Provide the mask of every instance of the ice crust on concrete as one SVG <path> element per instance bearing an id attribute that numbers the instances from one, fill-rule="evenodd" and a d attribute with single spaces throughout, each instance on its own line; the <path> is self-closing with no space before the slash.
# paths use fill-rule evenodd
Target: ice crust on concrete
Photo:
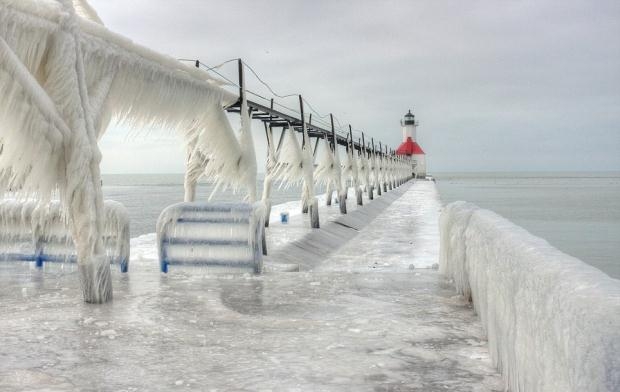
<path id="1" fill-rule="evenodd" d="M 408 189 L 378 214 L 370 216 L 371 221 L 358 225 L 344 217 L 342 223 L 355 228 L 361 227 L 354 240 L 348 242 L 319 267 L 322 270 L 351 271 L 380 271 L 401 272 L 416 269 L 431 268 L 438 263 L 439 245 L 439 231 L 437 223 L 441 207 L 441 203 L 435 184 L 429 181 L 417 181 L 413 185 L 407 184 L 401 186 Z M 376 198 L 363 207 L 362 212 L 367 213 L 372 211 L 393 195 L 401 193 L 401 187 L 396 190 Z"/>
<path id="2" fill-rule="evenodd" d="M 441 215 L 440 223 L 441 237 L 440 272 L 452 278 L 459 293 L 472 300 L 488 336 L 490 353 L 494 363 L 504 375 L 507 388 L 512 391 L 620 391 L 620 282 L 575 258 L 561 252 L 546 242 L 498 215 L 465 202 L 456 202 L 447 206 Z"/>

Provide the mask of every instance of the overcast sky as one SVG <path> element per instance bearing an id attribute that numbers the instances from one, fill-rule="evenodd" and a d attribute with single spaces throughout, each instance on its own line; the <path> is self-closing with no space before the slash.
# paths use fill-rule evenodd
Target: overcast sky
<path id="1" fill-rule="evenodd" d="M 279 94 L 300 93 L 321 113 L 333 112 L 340 120 L 395 148 L 401 143 L 400 118 L 411 108 L 419 121 L 418 139 L 427 156 L 429 171 L 497 171 L 620 170 L 620 0 L 551 1 L 291 1 L 123 0 L 90 0 L 108 28 L 152 49 L 180 58 L 198 58 L 211 66 L 232 58 L 244 58 Z M 164 133 L 128 136 L 124 129 L 112 128 L 102 141 L 103 173 L 182 172 L 184 159 L 179 140 Z M 254 124 L 259 159 L 264 156 L 264 135 L 261 124 Z M 233 76 L 236 67 L 232 62 L 222 69 Z M 259 83 L 248 75 L 249 88 L 259 89 Z M 294 99 L 284 103 L 295 106 Z"/>

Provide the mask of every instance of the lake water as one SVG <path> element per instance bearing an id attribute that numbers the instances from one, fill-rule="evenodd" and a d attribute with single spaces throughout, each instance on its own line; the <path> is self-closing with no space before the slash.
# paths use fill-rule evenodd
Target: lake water
<path id="1" fill-rule="evenodd" d="M 492 210 L 524 228 L 535 235 L 545 239 L 558 249 L 598 268 L 615 278 L 620 278 L 620 172 L 606 172 L 604 173 L 439 173 L 435 174 L 439 191 L 444 204 L 459 200 L 470 201 L 483 208 Z"/>
<path id="2" fill-rule="evenodd" d="M 561 250 L 599 268 L 615 278 L 620 278 L 620 173 L 436 173 L 437 185 L 444 204 L 458 200 L 465 200 L 496 212 L 538 236 L 542 237 Z M 105 198 L 119 201 L 125 205 L 130 215 L 132 236 L 154 232 L 157 218 L 165 207 L 183 200 L 183 174 L 141 174 L 137 175 L 103 175 Z M 275 186 L 273 193 L 273 205 L 299 199 L 301 192 L 300 187 L 282 188 Z M 212 187 L 206 183 L 198 187 L 197 200 L 206 200 L 211 193 Z M 240 200 L 239 196 L 227 191 L 216 195 L 213 200 Z M 260 181 L 259 190 L 263 189 Z"/>
<path id="3" fill-rule="evenodd" d="M 117 175 L 102 175 L 104 198 L 115 200 L 122 203 L 127 208 L 131 221 L 131 236 L 135 237 L 144 234 L 155 232 L 156 221 L 163 209 L 172 204 L 182 202 L 184 197 L 183 180 L 183 174 L 123 174 Z M 277 184 L 272 187 L 272 204 L 274 205 L 294 200 L 299 200 L 301 195 L 301 186 L 281 187 Z M 196 201 L 206 201 L 212 193 L 213 185 L 202 183 L 197 186 Z M 241 201 L 242 197 L 230 191 L 223 191 L 215 194 L 212 201 Z M 259 195 L 262 190 L 263 183 L 261 178 L 258 185 Z M 322 190 L 317 188 L 317 192 Z"/>

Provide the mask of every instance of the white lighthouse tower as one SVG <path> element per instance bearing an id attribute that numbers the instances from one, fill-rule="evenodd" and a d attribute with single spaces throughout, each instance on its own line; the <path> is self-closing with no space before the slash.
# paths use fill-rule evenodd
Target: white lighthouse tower
<path id="1" fill-rule="evenodd" d="M 403 137 L 403 141 L 396 151 L 397 154 L 404 155 L 412 157 L 414 167 L 413 169 L 416 176 L 424 178 L 426 175 L 426 166 L 425 153 L 416 141 L 416 134 L 418 123 L 415 118 L 410 109 L 401 121 L 401 125 Z"/>

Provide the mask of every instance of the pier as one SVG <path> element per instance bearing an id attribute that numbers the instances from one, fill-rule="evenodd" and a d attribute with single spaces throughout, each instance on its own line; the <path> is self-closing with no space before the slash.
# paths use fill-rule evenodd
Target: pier
<path id="1" fill-rule="evenodd" d="M 259 276 L 231 274 L 210 274 L 205 270 L 175 268 L 174 274 L 159 274 L 154 234 L 132 239 L 131 274 L 111 273 L 117 294 L 113 303 L 93 307 L 81 301 L 76 272 L 67 273 L 70 266 L 50 265 L 41 271 L 24 263 L 2 263 L 0 277 L 2 356 L 13 360 L 0 364 L 0 390 L 51 388 L 55 390 L 87 390 L 93 385 L 105 385 L 108 390 L 234 389 L 239 390 L 371 390 L 470 391 L 474 385 L 481 390 L 502 390 L 502 380 L 491 364 L 482 327 L 468 302 L 455 296 L 454 288 L 431 266 L 437 262 L 439 247 L 438 214 L 441 206 L 433 182 L 421 181 L 403 186 L 404 191 L 346 242 L 299 272 L 286 272 L 271 255 L 265 261 L 266 274 Z M 305 223 L 306 214 L 293 214 L 287 226 L 277 221 L 281 210 L 299 211 L 293 203 L 273 208 L 270 231 L 291 234 L 286 241 L 268 243 L 273 255 L 314 232 Z M 320 206 L 326 224 L 339 216 L 338 205 Z M 370 209 L 383 198 L 377 198 L 359 209 Z M 355 200 L 350 198 L 348 207 L 355 212 Z"/>
<path id="2" fill-rule="evenodd" d="M 498 215 L 461 201 L 442 206 L 434 182 L 426 180 L 426 156 L 416 139 L 417 120 L 411 111 L 403 117 L 403 143 L 397 151 L 333 115 L 317 113 L 301 94 L 278 95 L 243 60 L 235 58 L 213 67 L 163 55 L 108 30 L 87 1 L 0 0 L 0 93 L 0 204 L 0 390 L 113 391 L 225 390 L 494 391 L 618 391 L 620 381 L 620 282 L 560 251 Z M 130 239 L 129 215 L 122 204 L 103 200 L 99 142 L 111 123 L 136 131 L 160 129 L 178 133 L 185 149 L 184 196 L 163 210 L 153 233 Z M 195 199 L 201 178 L 214 185 L 213 193 L 232 188 L 235 196 L 225 204 Z M 277 98 L 293 97 L 300 105 L 294 109 L 249 90 L 245 78 L 247 70 Z M 299 201 L 272 206 L 272 186 L 300 187 Z M 267 160 L 257 159 L 254 137 L 266 138 Z M 217 68 L 232 62 L 237 65 L 235 82 L 220 74 Z M 262 192 L 258 188 L 259 166 L 265 173 Z"/>

